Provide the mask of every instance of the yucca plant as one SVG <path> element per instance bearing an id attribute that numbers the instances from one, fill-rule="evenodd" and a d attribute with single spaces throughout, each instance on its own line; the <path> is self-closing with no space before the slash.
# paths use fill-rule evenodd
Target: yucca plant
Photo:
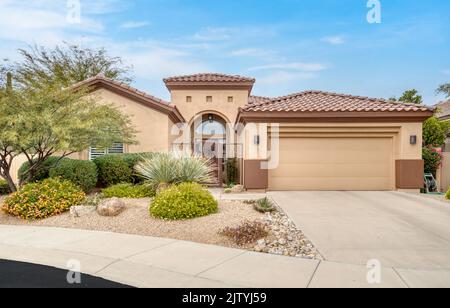
<path id="1" fill-rule="evenodd" d="M 177 159 L 178 168 L 177 183 L 209 183 L 213 181 L 212 172 L 212 165 L 210 160 L 197 156 L 184 156 Z"/>
<path id="2" fill-rule="evenodd" d="M 176 159 L 173 155 L 164 153 L 159 153 L 150 158 L 144 159 L 136 165 L 135 170 L 146 180 L 153 184 L 157 189 L 159 191 L 166 188 L 171 184 L 176 183 L 178 171 L 177 163 Z"/>
<path id="3" fill-rule="evenodd" d="M 150 159 L 145 159 L 138 164 L 135 169 L 145 179 L 157 187 L 158 192 L 164 189 L 173 184 L 186 183 L 207 183 L 212 181 L 212 171 L 211 162 L 201 157 L 193 156 L 177 156 L 170 154 L 161 153 L 156 155 Z"/>

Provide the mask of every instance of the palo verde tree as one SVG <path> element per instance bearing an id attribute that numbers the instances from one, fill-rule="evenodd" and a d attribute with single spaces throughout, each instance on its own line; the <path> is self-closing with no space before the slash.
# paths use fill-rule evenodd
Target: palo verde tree
<path id="1" fill-rule="evenodd" d="M 18 62 L 6 64 L 9 70 L 13 71 L 15 85 L 24 88 L 37 88 L 43 85 L 57 83 L 67 87 L 97 75 L 102 74 L 109 78 L 129 84 L 132 80 L 130 66 L 126 66 L 120 57 L 110 57 L 105 48 L 97 49 L 83 48 L 77 45 L 65 44 L 51 49 L 35 45 L 31 46 L 27 49 L 19 49 L 21 60 Z"/>
<path id="2" fill-rule="evenodd" d="M 9 74 L 6 82 L 5 78 L 0 78 L 1 80 L 2 87 L 0 87 L 0 177 L 6 180 L 11 191 L 15 191 L 15 185 L 10 174 L 14 158 L 19 154 L 17 150 L 19 147 L 17 143 L 19 139 L 16 131 L 12 129 L 17 122 L 19 116 L 15 111 L 18 105 L 20 107 L 21 102 L 11 89 L 11 75 Z"/>
<path id="3" fill-rule="evenodd" d="M 436 94 L 443 94 L 446 98 L 450 98 L 450 83 L 445 83 L 447 84 L 440 85 L 438 89 L 436 90 Z"/>
<path id="4" fill-rule="evenodd" d="M 101 73 L 109 77 L 126 82 L 132 80 L 128 77 L 129 69 L 124 67 L 120 58 L 109 57 L 103 48 L 99 50 L 83 49 L 76 46 L 67 45 L 51 50 L 35 47 L 29 51 L 21 50 L 22 60 L 2 67 L 0 71 L 9 71 L 13 73 L 13 81 L 0 82 L 0 105 L 0 176 L 7 181 L 12 192 L 17 190 L 10 173 L 13 159 L 22 154 L 27 158 L 30 168 L 24 176 L 31 180 L 49 156 L 57 156 L 63 158 L 75 153 L 85 150 L 91 146 L 106 148 L 117 142 L 134 143 L 135 131 L 128 116 L 121 113 L 119 109 L 110 104 L 98 104 L 95 95 L 90 94 L 89 89 L 82 87 L 75 89 L 71 85 Z"/>
<path id="5" fill-rule="evenodd" d="M 60 84 L 53 84 L 37 89 L 23 89 L 4 96 L 1 101 L 2 109 L 7 110 L 4 118 L 2 114 L 0 123 L 2 130 L 0 141 L 4 155 L 0 155 L 2 169 L 1 176 L 8 182 L 11 191 L 17 191 L 9 172 L 13 159 L 19 155 L 25 155 L 30 166 L 24 175 L 28 180 L 32 179 L 49 157 L 56 155 L 62 159 L 72 154 L 85 150 L 91 146 L 103 148 L 109 147 L 115 142 L 133 143 L 135 132 L 128 116 L 123 115 L 115 106 L 106 104 L 98 104 L 95 96 L 88 95 L 87 89 L 62 88 Z"/>

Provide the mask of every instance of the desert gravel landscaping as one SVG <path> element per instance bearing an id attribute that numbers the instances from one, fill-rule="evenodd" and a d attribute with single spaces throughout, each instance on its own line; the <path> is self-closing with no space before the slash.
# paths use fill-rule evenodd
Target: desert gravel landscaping
<path id="1" fill-rule="evenodd" d="M 150 217 L 148 210 L 150 199 L 121 199 L 126 203 L 127 209 L 117 217 L 103 217 L 94 212 L 78 218 L 74 218 L 68 213 L 37 221 L 25 221 L 6 214 L 0 210 L 0 225 L 18 225 L 52 227 L 102 231 L 168 238 L 249 250 L 280 255 L 303 257 L 313 259 L 321 259 L 320 255 L 314 247 L 296 227 L 284 213 L 277 212 L 268 214 L 262 214 L 254 210 L 253 206 L 240 201 L 219 201 L 219 213 L 208 216 L 185 221 L 165 221 Z M 267 225 L 269 236 L 265 239 L 258 242 L 240 247 L 227 237 L 219 234 L 225 227 L 237 227 L 246 221 L 261 221 Z M 0 197 L 0 205 L 4 198 Z"/>

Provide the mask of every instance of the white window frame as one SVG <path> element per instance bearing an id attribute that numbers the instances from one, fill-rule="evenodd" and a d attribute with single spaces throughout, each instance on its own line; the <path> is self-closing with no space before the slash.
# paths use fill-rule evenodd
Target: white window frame
<path id="1" fill-rule="evenodd" d="M 114 143 L 113 147 L 106 149 L 101 149 L 93 147 L 89 147 L 89 160 L 91 161 L 95 159 L 96 158 L 108 155 L 113 155 L 124 154 L 125 152 L 125 145 L 122 143 Z M 94 154 L 93 152 L 95 152 L 95 156 Z"/>

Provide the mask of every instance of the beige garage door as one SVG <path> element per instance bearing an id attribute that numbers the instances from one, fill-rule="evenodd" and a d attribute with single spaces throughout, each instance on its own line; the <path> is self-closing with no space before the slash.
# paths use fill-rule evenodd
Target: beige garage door
<path id="1" fill-rule="evenodd" d="M 269 190 L 275 190 L 365 190 L 392 190 L 394 186 L 394 167 L 393 138 L 280 138 L 280 162 L 277 169 L 269 171 Z"/>

